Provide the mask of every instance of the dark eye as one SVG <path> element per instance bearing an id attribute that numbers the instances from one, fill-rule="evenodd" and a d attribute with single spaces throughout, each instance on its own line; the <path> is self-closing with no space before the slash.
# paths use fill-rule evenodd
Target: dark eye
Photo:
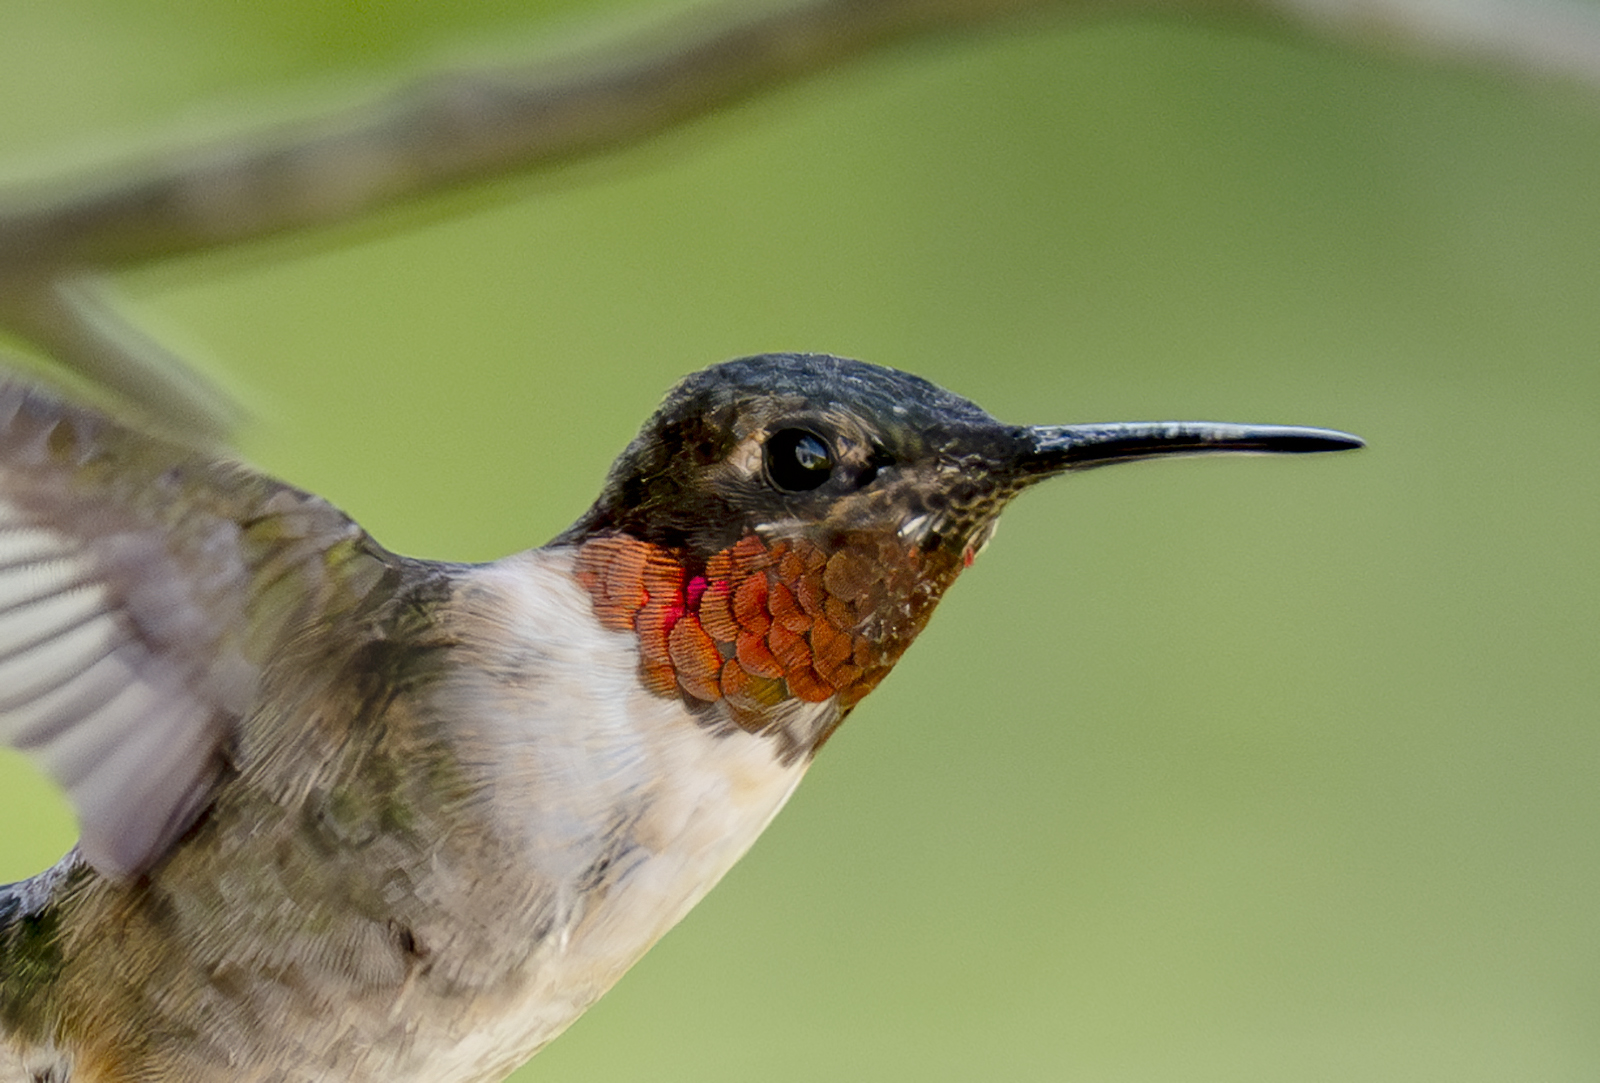
<path id="1" fill-rule="evenodd" d="M 765 445 L 765 464 L 768 477 L 774 485 L 783 490 L 794 492 L 814 490 L 828 480 L 833 471 L 833 460 L 828 446 L 822 438 L 811 432 L 801 429 L 783 429 L 772 435 Z"/>

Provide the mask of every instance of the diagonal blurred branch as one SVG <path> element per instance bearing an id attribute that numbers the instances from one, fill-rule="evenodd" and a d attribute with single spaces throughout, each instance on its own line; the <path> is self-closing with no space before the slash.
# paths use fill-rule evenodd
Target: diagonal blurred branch
<path id="1" fill-rule="evenodd" d="M 984 22 L 1021 9 L 1045 7 L 1043 0 L 801 0 L 752 15 L 749 3 L 691 15 L 673 26 L 552 65 L 447 72 L 397 89 L 375 101 L 284 130 L 248 136 L 163 165 L 140 176 L 114 177 L 108 184 L 63 186 L 74 194 L 0 212 L 0 264 L 117 266 L 247 241 L 294 229 L 348 221 L 385 205 L 634 143 L 685 121 L 907 37 Z"/>
<path id="2" fill-rule="evenodd" d="M 175 436 L 203 442 L 221 439 L 242 419 L 242 411 L 227 394 L 119 312 L 104 277 L 60 268 L 22 266 L 0 272 L 0 328 L 40 347 L 81 380 L 108 391 L 149 414 L 150 419 Z"/>
<path id="3" fill-rule="evenodd" d="M 1360 45 L 1377 44 L 1403 51 L 1462 63 L 1481 64 L 1538 78 L 1569 81 L 1600 92 L 1600 6 L 1592 0 L 1261 0 L 1257 7 L 1263 14 L 1285 18 L 1318 36 L 1350 40 Z"/>
<path id="4" fill-rule="evenodd" d="M 769 8 L 740 3 L 699 11 L 651 34 L 603 45 L 559 63 L 448 72 L 393 90 L 375 101 L 265 133 L 252 133 L 149 167 L 52 184 L 49 197 L 0 196 L 0 327 L 40 346 L 56 360 L 139 404 L 169 425 L 200 435 L 222 436 L 234 418 L 222 395 L 122 318 L 87 286 L 102 272 L 176 255 L 202 252 L 300 229 L 350 222 L 389 205 L 639 142 L 690 119 L 906 40 L 974 28 L 1030 9 L 1083 18 L 1139 14 L 1225 15 L 1298 28 L 1323 38 L 1389 46 L 1577 81 L 1600 91 L 1600 7 L 1583 0 L 786 0 Z"/>

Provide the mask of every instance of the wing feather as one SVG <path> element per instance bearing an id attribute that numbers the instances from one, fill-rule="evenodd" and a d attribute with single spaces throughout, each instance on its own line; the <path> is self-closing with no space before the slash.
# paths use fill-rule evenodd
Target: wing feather
<path id="1" fill-rule="evenodd" d="M 17 383 L 0 383 L 0 742 L 21 750 L 64 788 L 80 819 L 82 855 L 108 876 L 132 876 L 151 866 L 209 803 L 235 728 L 254 702 L 260 674 L 275 645 L 327 607 L 342 585 L 376 582 L 376 576 L 352 574 L 351 558 L 383 563 L 390 558 L 344 516 L 324 502 L 241 467 L 141 433 Z"/>

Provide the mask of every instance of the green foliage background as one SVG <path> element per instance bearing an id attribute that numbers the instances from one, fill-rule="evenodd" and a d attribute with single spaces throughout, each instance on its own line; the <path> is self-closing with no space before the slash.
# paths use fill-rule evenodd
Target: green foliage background
<path id="1" fill-rule="evenodd" d="M 779 348 L 839 352 L 918 371 L 1019 422 L 1188 417 L 1343 426 L 1369 438 L 1369 452 L 1310 460 L 1191 461 L 1096 472 L 1028 495 L 895 674 L 830 745 L 794 801 L 742 865 L 610 995 L 517 1080 L 1564 1081 L 1600 1076 L 1600 686 L 1600 472 L 1600 101 L 1572 90 L 1268 37 L 1229 24 L 1121 23 L 1079 27 L 1040 20 L 888 56 L 621 155 L 447 199 L 371 228 L 166 267 L 126 279 L 141 318 L 239 388 L 261 418 L 245 437 L 252 460 L 339 503 L 396 550 L 481 560 L 545 541 L 587 505 L 608 462 L 674 378 L 713 359 Z M 578 33 L 612 9 L 490 2 L 61 0 L 8 5 L 0 49 L 0 174 L 35 179 L 176 133 L 181 141 L 475 50 L 510 53 L 532 33 Z M 14 757 L 0 763 L 0 879 L 33 874 L 71 843 L 70 815 Z"/>

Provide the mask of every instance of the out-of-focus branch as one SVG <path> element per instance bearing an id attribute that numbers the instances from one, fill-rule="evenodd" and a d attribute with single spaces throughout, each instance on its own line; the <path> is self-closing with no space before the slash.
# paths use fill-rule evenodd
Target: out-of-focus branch
<path id="1" fill-rule="evenodd" d="M 636 142 L 673 126 L 907 37 L 987 21 L 1021 9 L 1046 6 L 1043 0 L 796 0 L 771 8 L 746 2 L 700 12 L 671 25 L 549 64 L 438 73 L 395 90 L 374 101 L 277 131 L 247 135 L 131 175 L 96 184 L 53 185 L 49 202 L 0 210 L 0 264 L 117 266 L 223 246 L 302 228 L 347 222 L 380 207 L 469 183 L 527 171 Z"/>
<path id="2" fill-rule="evenodd" d="M 0 274 L 0 328 L 39 347 L 81 382 L 104 390 L 146 412 L 148 419 L 174 436 L 197 442 L 221 440 L 242 418 L 241 408 L 223 391 L 122 314 L 115 305 L 109 283 L 101 276 L 66 269 L 22 266 Z"/>
<path id="3" fill-rule="evenodd" d="M 1261 14 L 1286 19 L 1320 37 L 1376 45 L 1464 64 L 1479 64 L 1540 79 L 1573 82 L 1600 93 L 1600 4 L 1592 0 L 1256 0 Z"/>
<path id="4" fill-rule="evenodd" d="M 172 425 L 199 435 L 221 435 L 233 418 L 218 394 L 84 288 L 102 272 L 175 255 L 196 253 L 301 229 L 347 223 L 392 204 L 638 142 L 700 115 L 908 39 L 977 27 L 1030 9 L 1077 17 L 1142 14 L 1225 15 L 1299 27 L 1323 38 L 1372 42 L 1584 82 L 1600 92 L 1600 7 L 1583 0 L 785 0 L 755 9 L 745 0 L 682 18 L 673 25 L 549 64 L 440 73 L 364 104 L 268 132 L 247 134 L 152 166 L 95 172 L 96 180 L 56 182 L 47 198 L 0 195 L 0 326 L 43 348 L 57 361 L 122 394 Z"/>

